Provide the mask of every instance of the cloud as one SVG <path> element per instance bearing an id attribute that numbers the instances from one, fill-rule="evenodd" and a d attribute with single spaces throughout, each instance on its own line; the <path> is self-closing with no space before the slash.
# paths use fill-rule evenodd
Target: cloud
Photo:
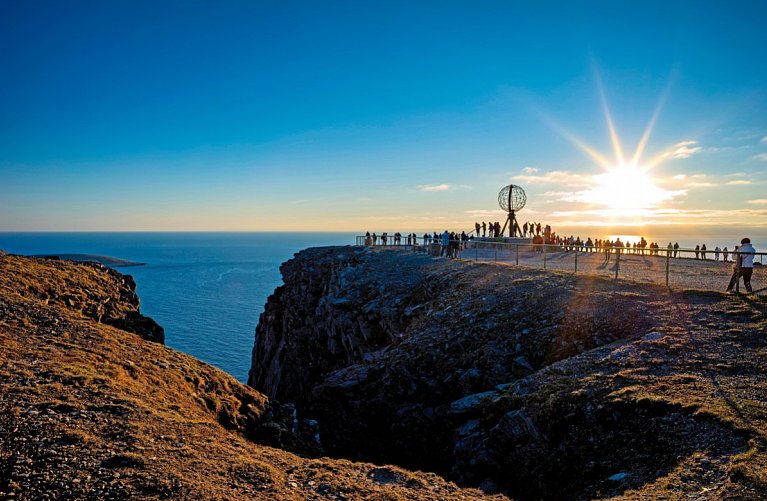
<path id="1" fill-rule="evenodd" d="M 767 205 L 767 199 L 757 199 L 753 200 L 748 200 L 747 203 L 757 205 Z"/>
<path id="2" fill-rule="evenodd" d="M 767 144 L 767 136 L 763 137 L 760 141 L 762 143 Z"/>
<path id="3" fill-rule="evenodd" d="M 465 210 L 464 213 L 473 217 L 474 218 L 484 218 L 489 217 L 496 218 L 500 216 L 505 216 L 507 213 L 499 209 L 474 209 L 470 210 Z"/>
<path id="4" fill-rule="evenodd" d="M 531 184 L 560 184 L 572 187 L 579 187 L 588 186 L 590 176 L 584 176 L 579 174 L 575 174 L 568 171 L 552 171 L 537 175 L 522 175 L 512 176 L 514 180 Z"/>
<path id="5" fill-rule="evenodd" d="M 444 184 L 432 185 L 419 185 L 418 188 L 420 191 L 427 192 L 433 192 L 446 191 L 450 189 L 450 185 L 442 183 Z"/>
<path id="6" fill-rule="evenodd" d="M 747 180 L 733 180 L 726 183 L 728 185 L 747 185 L 752 184 L 751 181 Z"/>
<path id="7" fill-rule="evenodd" d="M 700 153 L 704 149 L 700 146 L 695 146 L 698 144 L 697 141 L 689 140 L 678 143 L 674 146 L 674 150 L 669 154 L 670 158 L 675 159 L 685 159 L 689 158 L 695 154 Z"/>
<path id="8" fill-rule="evenodd" d="M 530 175 L 537 173 L 539 170 L 538 168 L 534 167 L 527 166 L 522 169 L 523 174 Z"/>
<path id="9" fill-rule="evenodd" d="M 702 209 L 685 209 L 658 208 L 645 211 L 639 224 L 643 225 L 654 224 L 658 225 L 663 224 L 673 225 L 677 224 L 716 225 L 731 225 L 733 221 L 762 221 L 767 215 L 767 209 L 730 209 L 724 210 Z M 615 211 L 608 209 L 585 209 L 583 210 L 557 211 L 550 213 L 550 220 L 556 224 L 565 224 L 569 226 L 603 226 L 615 215 Z M 626 223 L 630 227 L 633 223 Z"/>
<path id="10" fill-rule="evenodd" d="M 698 174 L 679 174 L 675 175 L 670 178 L 656 178 L 655 182 L 662 185 L 679 186 L 679 181 L 683 181 L 683 186 L 687 188 L 704 188 L 713 187 L 717 185 L 716 183 L 711 181 L 711 177 L 706 174 L 696 173 Z"/>
<path id="11" fill-rule="evenodd" d="M 753 159 L 767 162 L 767 153 L 762 153 L 752 156 L 751 158 Z"/>

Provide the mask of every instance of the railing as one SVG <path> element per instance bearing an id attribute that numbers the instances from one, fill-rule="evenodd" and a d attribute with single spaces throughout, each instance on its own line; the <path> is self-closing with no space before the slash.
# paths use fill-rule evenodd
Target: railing
<path id="1" fill-rule="evenodd" d="M 500 240 L 474 239 L 463 242 L 451 241 L 452 246 L 441 246 L 441 239 L 427 238 L 425 245 L 423 237 L 408 240 L 405 234 L 398 243 L 389 235 L 385 243 L 378 237 L 375 247 L 407 247 L 436 256 L 444 255 L 481 262 L 494 262 L 527 267 L 604 276 L 685 289 L 725 290 L 738 265 L 741 252 L 708 250 L 704 251 L 686 248 L 672 249 L 596 248 L 583 245 L 511 243 Z M 767 294 L 767 272 L 763 265 L 767 253 L 758 251 L 755 255 L 752 281 L 754 293 Z M 357 245 L 373 246 L 372 237 L 357 236 Z M 735 291 L 739 292 L 741 279 L 735 285 Z"/>

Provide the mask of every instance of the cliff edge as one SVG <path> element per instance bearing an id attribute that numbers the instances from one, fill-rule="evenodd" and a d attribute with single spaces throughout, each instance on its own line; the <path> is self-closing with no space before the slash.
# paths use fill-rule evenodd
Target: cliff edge
<path id="1" fill-rule="evenodd" d="M 400 468 L 312 457 L 320 450 L 311 421 L 297 420 L 293 406 L 279 404 L 211 366 L 162 345 L 161 327 L 140 314 L 133 281 L 128 277 L 98 265 L 10 256 L 0 253 L 0 499 L 289 499 L 471 499 L 484 497 L 478 490 L 461 489 L 433 474 L 411 472 Z"/>
<path id="2" fill-rule="evenodd" d="M 433 471 L 464 484 L 522 499 L 603 498 L 730 498 L 763 499 L 767 493 L 767 318 L 764 299 L 699 291 L 672 292 L 663 287 L 517 267 L 433 258 L 407 250 L 336 247 L 305 249 L 281 267 L 284 283 L 269 299 L 257 327 L 249 384 L 267 395 L 296 405 L 299 416 L 318 420 L 324 449 L 329 455 Z"/>

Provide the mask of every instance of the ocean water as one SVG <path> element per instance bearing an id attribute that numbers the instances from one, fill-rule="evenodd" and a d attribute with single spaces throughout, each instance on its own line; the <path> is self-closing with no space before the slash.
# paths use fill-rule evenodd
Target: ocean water
<path id="1" fill-rule="evenodd" d="M 136 280 L 142 313 L 153 318 L 165 328 L 166 344 L 226 371 L 245 383 L 250 365 L 256 324 L 268 297 L 282 281 L 278 266 L 302 249 L 313 246 L 354 244 L 354 234 L 350 233 L 0 233 L 0 249 L 22 255 L 78 253 L 104 255 L 145 263 L 145 266 L 118 268 L 122 273 L 132 275 Z"/>

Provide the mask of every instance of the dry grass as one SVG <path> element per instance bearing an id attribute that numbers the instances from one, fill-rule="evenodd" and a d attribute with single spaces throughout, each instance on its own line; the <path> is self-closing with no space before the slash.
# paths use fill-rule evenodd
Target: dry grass
<path id="1" fill-rule="evenodd" d="M 206 499 L 312 499 L 343 494 L 348 499 L 467 499 L 480 495 L 475 491 L 464 491 L 438 477 L 408 472 L 417 482 L 383 486 L 367 475 L 372 465 L 327 459 L 309 460 L 281 450 L 255 444 L 242 436 L 243 426 L 262 418 L 268 403 L 267 398 L 222 372 L 186 355 L 83 316 L 84 296 L 91 302 L 115 294 L 113 277 L 93 267 L 70 263 L 0 256 L 0 467 L 0 496 L 23 493 L 28 496 L 120 497 Z M 62 299 L 65 290 L 73 305 Z M 8 462 L 11 454 L 22 461 Z M 224 413 L 227 427 L 221 424 Z"/>

